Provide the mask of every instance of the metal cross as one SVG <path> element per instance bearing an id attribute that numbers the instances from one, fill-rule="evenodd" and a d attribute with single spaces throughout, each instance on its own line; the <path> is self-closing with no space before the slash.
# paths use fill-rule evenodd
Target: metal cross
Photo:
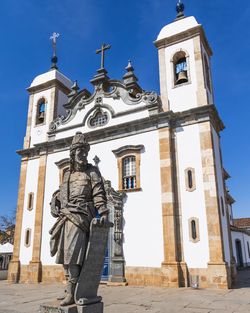
<path id="1" fill-rule="evenodd" d="M 101 54 L 101 69 L 105 68 L 104 67 L 104 54 L 105 50 L 107 50 L 111 48 L 111 45 L 107 44 L 102 44 L 101 49 L 96 50 L 96 54 L 102 53 Z"/>
<path id="2" fill-rule="evenodd" d="M 53 54 L 53 56 L 56 56 L 56 41 L 60 34 L 55 32 L 52 32 L 54 33 L 50 36 L 50 40 L 52 40 Z"/>

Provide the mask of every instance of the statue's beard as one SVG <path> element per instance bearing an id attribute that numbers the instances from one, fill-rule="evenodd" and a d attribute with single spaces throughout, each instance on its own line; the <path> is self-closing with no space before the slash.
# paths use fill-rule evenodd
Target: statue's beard
<path id="1" fill-rule="evenodd" d="M 81 168 L 87 165 L 87 159 L 86 157 L 80 158 L 79 157 L 77 154 L 75 157 L 75 167 L 80 168 Z"/>

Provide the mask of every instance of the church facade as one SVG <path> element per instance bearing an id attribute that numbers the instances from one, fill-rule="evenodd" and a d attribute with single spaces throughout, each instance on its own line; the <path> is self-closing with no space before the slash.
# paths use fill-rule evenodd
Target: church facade
<path id="1" fill-rule="evenodd" d="M 122 80 L 110 79 L 106 70 L 102 66 L 91 81 L 94 91 L 80 90 L 77 85 L 58 71 L 54 63 L 50 71 L 36 77 L 28 88 L 29 103 L 26 134 L 23 149 L 18 151 L 21 157 L 21 164 L 13 258 L 10 264 L 8 278 L 11 282 L 34 282 L 63 280 L 63 270 L 49 254 L 49 232 L 55 221 L 50 212 L 50 203 L 53 193 L 58 187 L 69 164 L 69 148 L 73 137 L 78 130 L 86 135 L 91 146 L 88 159 L 99 167 L 105 181 L 111 214 L 110 219 L 116 223 L 110 235 L 109 250 L 107 256 L 107 278 L 110 283 L 126 283 L 134 285 L 147 285 L 173 287 L 189 286 L 194 281 L 201 287 L 224 288 L 231 287 L 234 270 L 234 262 L 230 224 L 230 212 L 220 145 L 220 134 L 224 126 L 213 103 L 213 90 L 210 67 L 212 52 L 202 27 L 194 17 L 184 17 L 180 11 L 179 16 L 174 22 L 163 27 L 155 42 L 159 59 L 160 95 L 152 91 L 146 91 L 140 86 L 130 61 Z"/>

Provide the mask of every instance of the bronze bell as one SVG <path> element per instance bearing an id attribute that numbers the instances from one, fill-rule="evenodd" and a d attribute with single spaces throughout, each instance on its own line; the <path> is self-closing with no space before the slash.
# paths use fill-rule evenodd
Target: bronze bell
<path id="1" fill-rule="evenodd" d="M 39 119 L 44 119 L 44 111 L 42 112 L 40 112 L 39 115 Z"/>
<path id="2" fill-rule="evenodd" d="M 187 82 L 188 82 L 187 71 L 180 71 L 177 75 L 176 85 L 177 84 L 181 84 Z"/>

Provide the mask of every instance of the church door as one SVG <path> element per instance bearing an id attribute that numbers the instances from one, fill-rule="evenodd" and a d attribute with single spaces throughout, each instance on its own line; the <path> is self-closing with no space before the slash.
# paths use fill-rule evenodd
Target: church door
<path id="1" fill-rule="evenodd" d="M 242 249 L 241 242 L 240 240 L 236 240 L 235 242 L 236 246 L 237 262 L 238 267 L 242 267 L 244 266 L 242 253 Z"/>

